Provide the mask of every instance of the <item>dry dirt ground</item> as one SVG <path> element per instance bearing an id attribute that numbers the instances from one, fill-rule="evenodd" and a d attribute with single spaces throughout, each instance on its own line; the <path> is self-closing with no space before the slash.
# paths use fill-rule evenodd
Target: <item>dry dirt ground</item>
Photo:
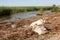
<path id="1" fill-rule="evenodd" d="M 53 12 L 53 13 L 46 15 L 39 16 L 32 18 L 22 19 L 13 21 L 3 22 L 0 23 L 0 40 L 60 40 L 60 12 Z M 27 26 L 32 23 L 32 22 L 37 20 L 41 18 L 42 18 L 47 21 L 46 22 L 44 25 L 47 29 L 49 32 L 48 33 L 43 35 L 39 35 L 32 30 L 33 29 L 26 27 L 28 28 L 23 27 L 24 25 L 28 25 Z M 12 28 L 11 25 L 14 24 L 16 25 L 16 28 Z"/>

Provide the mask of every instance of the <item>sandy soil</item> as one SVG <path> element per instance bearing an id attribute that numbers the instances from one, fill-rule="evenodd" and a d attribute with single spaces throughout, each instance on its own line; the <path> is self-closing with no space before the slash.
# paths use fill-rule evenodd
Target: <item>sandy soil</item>
<path id="1" fill-rule="evenodd" d="M 60 12 L 55 12 L 47 15 L 37 16 L 33 18 L 22 19 L 13 21 L 3 22 L 0 23 L 0 40 L 60 40 Z M 49 32 L 48 33 L 43 35 L 39 35 L 36 33 L 30 28 L 28 28 L 28 25 L 32 23 L 32 22 L 38 20 L 39 19 L 42 18 L 46 20 L 46 23 L 44 25 L 47 29 Z M 11 26 L 12 24 L 16 24 L 16 28 L 12 28 Z M 24 25 L 27 25 L 27 28 L 24 27 Z"/>

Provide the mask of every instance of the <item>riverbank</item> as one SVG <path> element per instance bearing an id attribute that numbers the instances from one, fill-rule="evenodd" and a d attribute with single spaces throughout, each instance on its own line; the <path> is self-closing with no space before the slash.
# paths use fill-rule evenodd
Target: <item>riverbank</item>
<path id="1" fill-rule="evenodd" d="M 13 21 L 9 21 L 0 23 L 0 39 L 3 40 L 18 40 L 16 39 L 21 40 L 59 40 L 60 38 L 60 12 L 56 12 L 46 15 L 38 16 L 25 19 L 20 19 Z M 39 19 L 42 18 L 47 21 L 46 22 L 44 25 L 49 31 L 49 33 L 43 35 L 37 36 L 39 35 L 32 30 L 30 29 L 32 28 L 25 28 L 24 26 L 26 25 L 27 26 L 31 24 L 33 22 Z M 16 28 L 12 28 L 11 25 L 12 25 L 15 24 L 16 26 Z"/>
<path id="2" fill-rule="evenodd" d="M 27 12 L 36 11 L 43 12 L 47 10 L 51 10 L 52 12 L 56 11 L 54 12 L 59 11 L 60 11 L 59 9 L 60 9 L 59 7 L 52 5 L 54 6 L 14 6 L 16 7 L 9 6 L 11 7 L 7 6 L 0 6 L 0 16 L 10 15 L 11 14 L 23 12 Z"/>
<path id="3" fill-rule="evenodd" d="M 0 16 L 3 16 L 7 15 L 8 17 L 8 15 L 17 13 L 24 12 L 29 12 L 33 11 L 37 11 L 41 8 L 38 6 L 22 6 L 16 7 L 12 7 L 0 6 Z"/>

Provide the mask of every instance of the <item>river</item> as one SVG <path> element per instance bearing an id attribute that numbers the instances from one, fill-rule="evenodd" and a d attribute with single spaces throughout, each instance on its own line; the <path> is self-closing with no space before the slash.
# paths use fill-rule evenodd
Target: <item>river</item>
<path id="1" fill-rule="evenodd" d="M 4 16 L 0 17 L 0 21 L 5 21 L 10 20 L 14 20 L 22 18 L 23 19 L 33 17 L 35 17 L 38 12 L 21 12 L 23 13 L 18 13 L 12 14 L 9 16 Z"/>

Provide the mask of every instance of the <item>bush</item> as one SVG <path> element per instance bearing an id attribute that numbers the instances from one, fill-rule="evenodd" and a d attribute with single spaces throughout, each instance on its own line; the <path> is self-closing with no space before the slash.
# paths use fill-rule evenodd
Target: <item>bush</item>
<path id="1" fill-rule="evenodd" d="M 9 15 L 13 12 L 9 9 L 5 9 L 1 11 L 0 12 L 0 16 L 5 15 Z"/>
<path id="2" fill-rule="evenodd" d="M 52 12 L 54 12 L 58 11 L 58 9 L 60 8 L 56 7 L 56 5 L 53 5 L 52 8 Z"/>

